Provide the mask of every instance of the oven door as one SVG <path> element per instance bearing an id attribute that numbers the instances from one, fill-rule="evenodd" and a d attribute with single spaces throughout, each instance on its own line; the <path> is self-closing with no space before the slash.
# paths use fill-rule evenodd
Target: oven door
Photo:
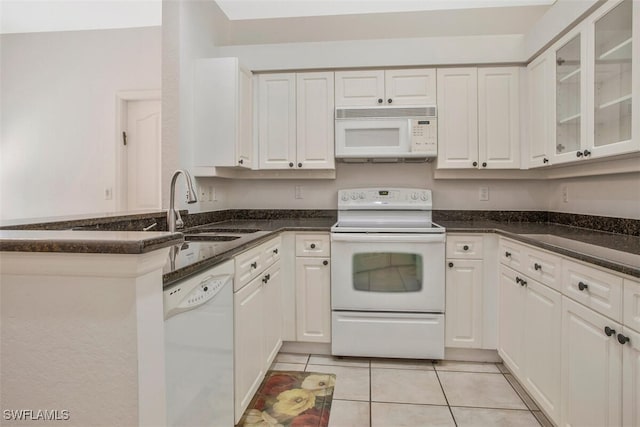
<path id="1" fill-rule="evenodd" d="M 333 310 L 407 312 L 444 313 L 445 255 L 445 233 L 434 234 L 338 233 L 332 233 L 331 238 L 332 273 L 331 295 Z"/>

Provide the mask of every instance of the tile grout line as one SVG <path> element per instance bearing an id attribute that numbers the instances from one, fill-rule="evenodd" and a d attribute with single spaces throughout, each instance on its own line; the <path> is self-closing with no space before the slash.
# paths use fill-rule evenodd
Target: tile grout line
<path id="1" fill-rule="evenodd" d="M 535 415 L 529 406 L 526 402 L 518 392 L 513 384 L 507 379 L 506 374 L 505 372 L 501 372 L 502 375 L 505 380 L 510 386 L 522 402 L 531 415 L 541 427 L 542 427 L 542 424 Z"/>
<path id="2" fill-rule="evenodd" d="M 454 422 L 455 427 L 457 427 L 458 426 L 450 404 L 449 403 L 446 393 L 444 389 L 441 381 L 438 374 L 438 371 L 435 366 L 435 363 L 432 363 L 436 377 L 441 388 L 446 403 L 451 415 Z"/>

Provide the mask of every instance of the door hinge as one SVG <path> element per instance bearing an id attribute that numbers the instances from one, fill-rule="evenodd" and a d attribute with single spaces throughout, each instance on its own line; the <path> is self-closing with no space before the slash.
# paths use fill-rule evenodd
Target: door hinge
<path id="1" fill-rule="evenodd" d="M 122 131 L 123 145 L 127 146 L 127 136 L 126 131 Z"/>

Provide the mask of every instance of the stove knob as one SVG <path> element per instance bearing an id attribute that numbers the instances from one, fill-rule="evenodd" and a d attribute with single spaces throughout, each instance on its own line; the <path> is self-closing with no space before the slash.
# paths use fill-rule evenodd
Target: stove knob
<path id="1" fill-rule="evenodd" d="M 427 195 L 426 193 L 422 193 L 420 198 L 421 198 L 422 201 L 427 201 L 428 199 Z"/>
<path id="2" fill-rule="evenodd" d="M 357 193 L 352 193 L 351 195 L 351 199 L 354 200 L 356 200 L 358 196 Z"/>
<path id="3" fill-rule="evenodd" d="M 365 199 L 365 193 L 360 193 L 359 196 L 360 199 Z"/>
<path id="4" fill-rule="evenodd" d="M 348 201 L 349 199 L 349 198 L 348 194 L 344 193 L 343 192 L 341 199 L 344 201 Z"/>
<path id="5" fill-rule="evenodd" d="M 417 200 L 418 199 L 418 195 L 417 193 L 413 193 L 411 196 L 412 201 L 413 200 Z"/>

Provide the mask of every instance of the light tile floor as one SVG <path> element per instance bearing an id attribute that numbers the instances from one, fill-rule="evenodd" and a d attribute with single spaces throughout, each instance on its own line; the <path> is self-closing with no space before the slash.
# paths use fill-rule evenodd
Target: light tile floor
<path id="1" fill-rule="evenodd" d="M 279 353 L 271 370 L 283 370 L 334 373 L 337 377 L 329 423 L 329 427 L 366 427 L 443 426 L 473 427 L 492 426 L 517 427 L 540 426 L 549 427 L 553 426 L 506 368 L 502 364 L 443 361 L 434 364 L 429 361 L 356 358 L 337 358 L 321 355 Z"/>

